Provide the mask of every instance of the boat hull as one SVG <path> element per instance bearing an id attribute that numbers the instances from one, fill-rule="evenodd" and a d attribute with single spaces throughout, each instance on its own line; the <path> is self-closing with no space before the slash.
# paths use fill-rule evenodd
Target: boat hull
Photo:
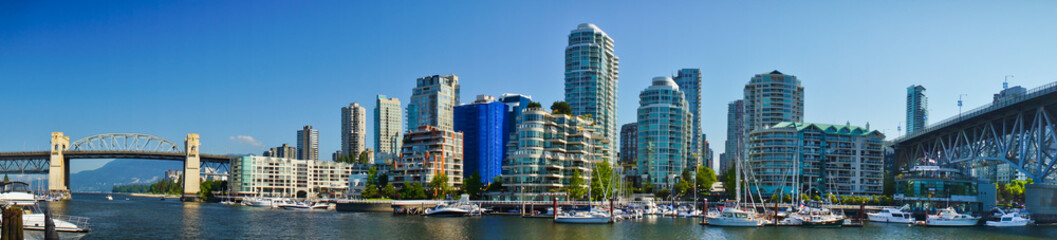
<path id="1" fill-rule="evenodd" d="M 979 219 L 927 219 L 925 225 L 930 226 L 950 227 L 965 226 L 974 226 L 978 224 Z"/>
<path id="2" fill-rule="evenodd" d="M 1029 221 L 1025 220 L 1026 221 L 999 222 L 1001 221 L 986 221 L 985 224 L 986 226 L 997 227 L 1021 227 L 1025 226 L 1029 224 Z"/>
<path id="3" fill-rule="evenodd" d="M 716 218 L 709 218 L 708 223 L 709 225 L 729 227 L 758 227 L 764 225 L 764 222 L 759 220 L 738 219 Z"/>
<path id="4" fill-rule="evenodd" d="M 907 218 L 902 218 L 890 216 L 881 216 L 869 214 L 868 217 L 869 221 L 876 222 L 897 223 L 911 223 L 913 219 Z"/>
<path id="5" fill-rule="evenodd" d="M 441 208 L 443 209 L 438 209 L 427 212 L 425 216 L 436 217 L 462 217 L 468 215 L 469 211 L 461 209 L 453 208 Z"/>
<path id="6" fill-rule="evenodd" d="M 840 227 L 843 225 L 844 221 L 843 219 L 838 219 L 836 220 L 812 221 L 802 221 L 802 226 L 807 227 Z"/>
<path id="7" fill-rule="evenodd" d="M 611 222 L 609 218 L 577 218 L 559 217 L 554 220 L 555 223 L 560 223 L 581 224 L 603 224 Z"/>

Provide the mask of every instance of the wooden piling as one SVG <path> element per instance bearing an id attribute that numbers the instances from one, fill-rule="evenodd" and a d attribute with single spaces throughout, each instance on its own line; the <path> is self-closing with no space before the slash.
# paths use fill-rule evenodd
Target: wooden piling
<path id="1" fill-rule="evenodd" d="M 7 208 L 3 209 L 2 214 L 2 226 L 0 226 L 2 229 L 2 234 L 0 234 L 0 239 L 5 240 L 20 240 L 24 239 L 23 224 L 22 217 L 23 211 L 20 207 L 16 206 L 12 206 Z"/>

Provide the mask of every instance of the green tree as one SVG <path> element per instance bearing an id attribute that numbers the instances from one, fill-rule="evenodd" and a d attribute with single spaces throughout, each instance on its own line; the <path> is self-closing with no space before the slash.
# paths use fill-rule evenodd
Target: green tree
<path id="1" fill-rule="evenodd" d="M 542 108 L 542 105 L 538 102 L 530 102 L 527 106 L 527 108 Z"/>
<path id="2" fill-rule="evenodd" d="M 552 112 L 556 114 L 561 114 L 572 115 L 572 111 L 570 105 L 567 103 L 563 101 L 554 101 L 556 102 L 552 103 L 551 108 Z"/>
<path id="3" fill-rule="evenodd" d="M 3 180 L 3 182 L 10 182 L 10 180 L 7 174 L 5 174 Z"/>
<path id="4" fill-rule="evenodd" d="M 703 193 L 707 193 L 708 191 L 717 180 L 717 178 L 714 171 L 710 168 L 702 166 L 699 166 L 695 174 L 698 191 Z"/>
<path id="5" fill-rule="evenodd" d="M 735 188 L 737 170 L 736 167 L 731 167 L 733 168 L 727 170 L 723 175 L 723 184 L 727 195 L 732 196 L 736 194 L 736 186 Z"/>
<path id="6" fill-rule="evenodd" d="M 501 176 L 497 176 L 493 178 L 493 182 L 487 186 L 487 191 L 492 192 L 504 192 L 505 190 L 503 186 L 503 180 Z"/>
<path id="7" fill-rule="evenodd" d="M 378 198 L 380 194 L 379 190 L 377 186 L 372 184 L 366 184 L 365 188 L 361 192 L 361 197 L 366 199 L 373 198 Z"/>
<path id="8" fill-rule="evenodd" d="M 367 185 L 377 185 L 378 183 L 378 171 L 376 167 L 371 167 L 368 169 L 367 180 Z"/>
<path id="9" fill-rule="evenodd" d="M 484 189 L 484 185 L 481 181 L 481 178 L 478 172 L 474 172 L 470 177 L 463 178 L 462 188 L 462 192 L 468 194 L 471 199 L 475 200 L 480 199 L 481 193 Z"/>
<path id="10" fill-rule="evenodd" d="M 358 161 L 355 163 L 362 164 L 368 164 L 369 156 L 368 151 L 363 151 L 359 154 Z"/>
<path id="11" fill-rule="evenodd" d="M 668 198 L 670 194 L 670 191 L 667 189 L 662 189 L 658 191 L 655 193 L 655 197 L 658 199 L 662 200 Z"/>
<path id="12" fill-rule="evenodd" d="M 387 184 L 380 192 L 383 198 L 395 198 L 399 197 L 395 188 L 392 184 Z"/>
<path id="13" fill-rule="evenodd" d="M 443 173 L 434 176 L 430 182 L 430 190 L 434 199 L 442 199 L 446 196 L 449 191 L 450 193 L 450 187 L 448 183 L 448 177 Z"/>
<path id="14" fill-rule="evenodd" d="M 613 169 L 607 162 L 601 162 L 596 165 L 591 177 L 591 182 L 590 186 L 592 195 L 591 199 L 596 201 L 600 200 L 604 200 L 607 196 L 610 197 L 616 196 L 618 190 L 616 184 L 617 183 Z"/>
<path id="15" fill-rule="evenodd" d="M 586 190 L 584 186 L 584 180 L 581 176 L 580 170 L 574 170 L 568 185 L 564 190 L 568 193 L 568 197 L 572 200 L 578 200 L 583 198 L 586 194 Z"/>

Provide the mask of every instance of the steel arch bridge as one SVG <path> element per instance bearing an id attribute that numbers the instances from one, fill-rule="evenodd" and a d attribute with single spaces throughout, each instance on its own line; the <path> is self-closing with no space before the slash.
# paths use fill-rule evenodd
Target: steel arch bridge
<path id="1" fill-rule="evenodd" d="M 93 135 L 72 142 L 60 132 L 52 132 L 51 145 L 49 151 L 23 152 L 0 152 L 0 173 L 11 174 L 38 174 L 47 173 L 49 177 L 49 191 L 68 192 L 69 180 L 69 160 L 74 159 L 134 159 L 184 161 L 184 179 L 198 179 L 202 175 L 225 176 L 230 169 L 232 155 L 199 154 L 199 135 L 189 133 L 183 145 L 154 135 L 137 133 L 109 133 Z M 185 184 L 185 197 L 197 194 L 199 189 L 197 184 Z"/>
<path id="2" fill-rule="evenodd" d="M 936 165 L 961 169 L 967 171 L 975 168 L 991 166 L 1004 163 L 1040 183 L 1053 182 L 1057 171 L 1057 115 L 1057 82 L 1031 90 L 1019 97 L 979 107 L 964 114 L 939 122 L 917 132 L 894 140 L 893 145 L 896 151 L 896 163 L 905 168 L 917 165 Z"/>

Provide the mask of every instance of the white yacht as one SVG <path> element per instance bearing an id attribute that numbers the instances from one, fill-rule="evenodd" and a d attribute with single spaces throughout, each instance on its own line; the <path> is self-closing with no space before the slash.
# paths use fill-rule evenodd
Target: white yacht
<path id="1" fill-rule="evenodd" d="M 251 199 L 246 199 L 243 201 L 243 205 L 247 206 L 258 207 L 272 207 L 274 203 L 272 199 L 268 198 L 249 198 Z"/>
<path id="2" fill-rule="evenodd" d="M 601 224 L 610 223 L 611 219 L 609 215 L 605 213 L 597 211 L 577 211 L 579 212 L 560 213 L 554 220 L 555 223 L 567 223 L 590 224 Z"/>
<path id="3" fill-rule="evenodd" d="M 473 216 L 481 215 L 484 211 L 477 205 L 469 202 L 469 196 L 464 193 L 458 201 L 450 205 L 442 203 L 438 205 L 433 209 L 425 213 L 427 216 L 442 217 L 450 217 Z"/>
<path id="4" fill-rule="evenodd" d="M 967 214 L 963 214 L 956 212 L 953 208 L 949 207 L 941 210 L 938 214 L 934 215 L 927 215 L 926 224 L 928 226 L 973 226 L 978 224 L 980 217 L 975 217 Z"/>
<path id="5" fill-rule="evenodd" d="M 914 220 L 911 212 L 909 212 L 909 205 L 905 205 L 899 208 L 885 207 L 881 211 L 874 213 L 867 213 L 869 220 L 875 222 L 904 223 L 910 223 Z"/>
<path id="6" fill-rule="evenodd" d="M 5 182 L 0 185 L 0 200 L 6 201 L 16 205 L 33 205 L 37 203 L 37 198 L 29 188 L 27 183 L 21 182 Z"/>
<path id="7" fill-rule="evenodd" d="M 996 208 L 998 212 L 997 215 L 1001 215 L 1000 216 L 997 221 L 987 221 L 984 223 L 988 226 L 997 227 L 1016 227 L 1025 226 L 1035 221 L 1022 216 L 1018 211 L 1012 210 L 1008 213 L 1000 209 Z"/>
<path id="8" fill-rule="evenodd" d="M 112 195 L 108 194 L 106 197 L 107 200 L 109 201 L 113 201 L 113 199 Z"/>
<path id="9" fill-rule="evenodd" d="M 32 191 L 28 191 L 28 184 L 21 182 L 5 182 L 0 187 L 0 201 L 6 206 L 17 206 L 23 209 L 22 224 L 27 236 L 43 236 L 46 224 L 46 216 L 37 204 Z M 68 216 L 62 216 L 54 214 L 50 214 L 56 231 L 61 239 L 79 238 L 85 236 L 90 230 L 88 227 L 88 218 Z"/>
<path id="10" fill-rule="evenodd" d="M 725 207 L 718 217 L 708 217 L 707 220 L 709 225 L 722 226 L 744 226 L 755 227 L 764 225 L 767 221 L 755 213 L 742 210 L 735 207 Z"/>

